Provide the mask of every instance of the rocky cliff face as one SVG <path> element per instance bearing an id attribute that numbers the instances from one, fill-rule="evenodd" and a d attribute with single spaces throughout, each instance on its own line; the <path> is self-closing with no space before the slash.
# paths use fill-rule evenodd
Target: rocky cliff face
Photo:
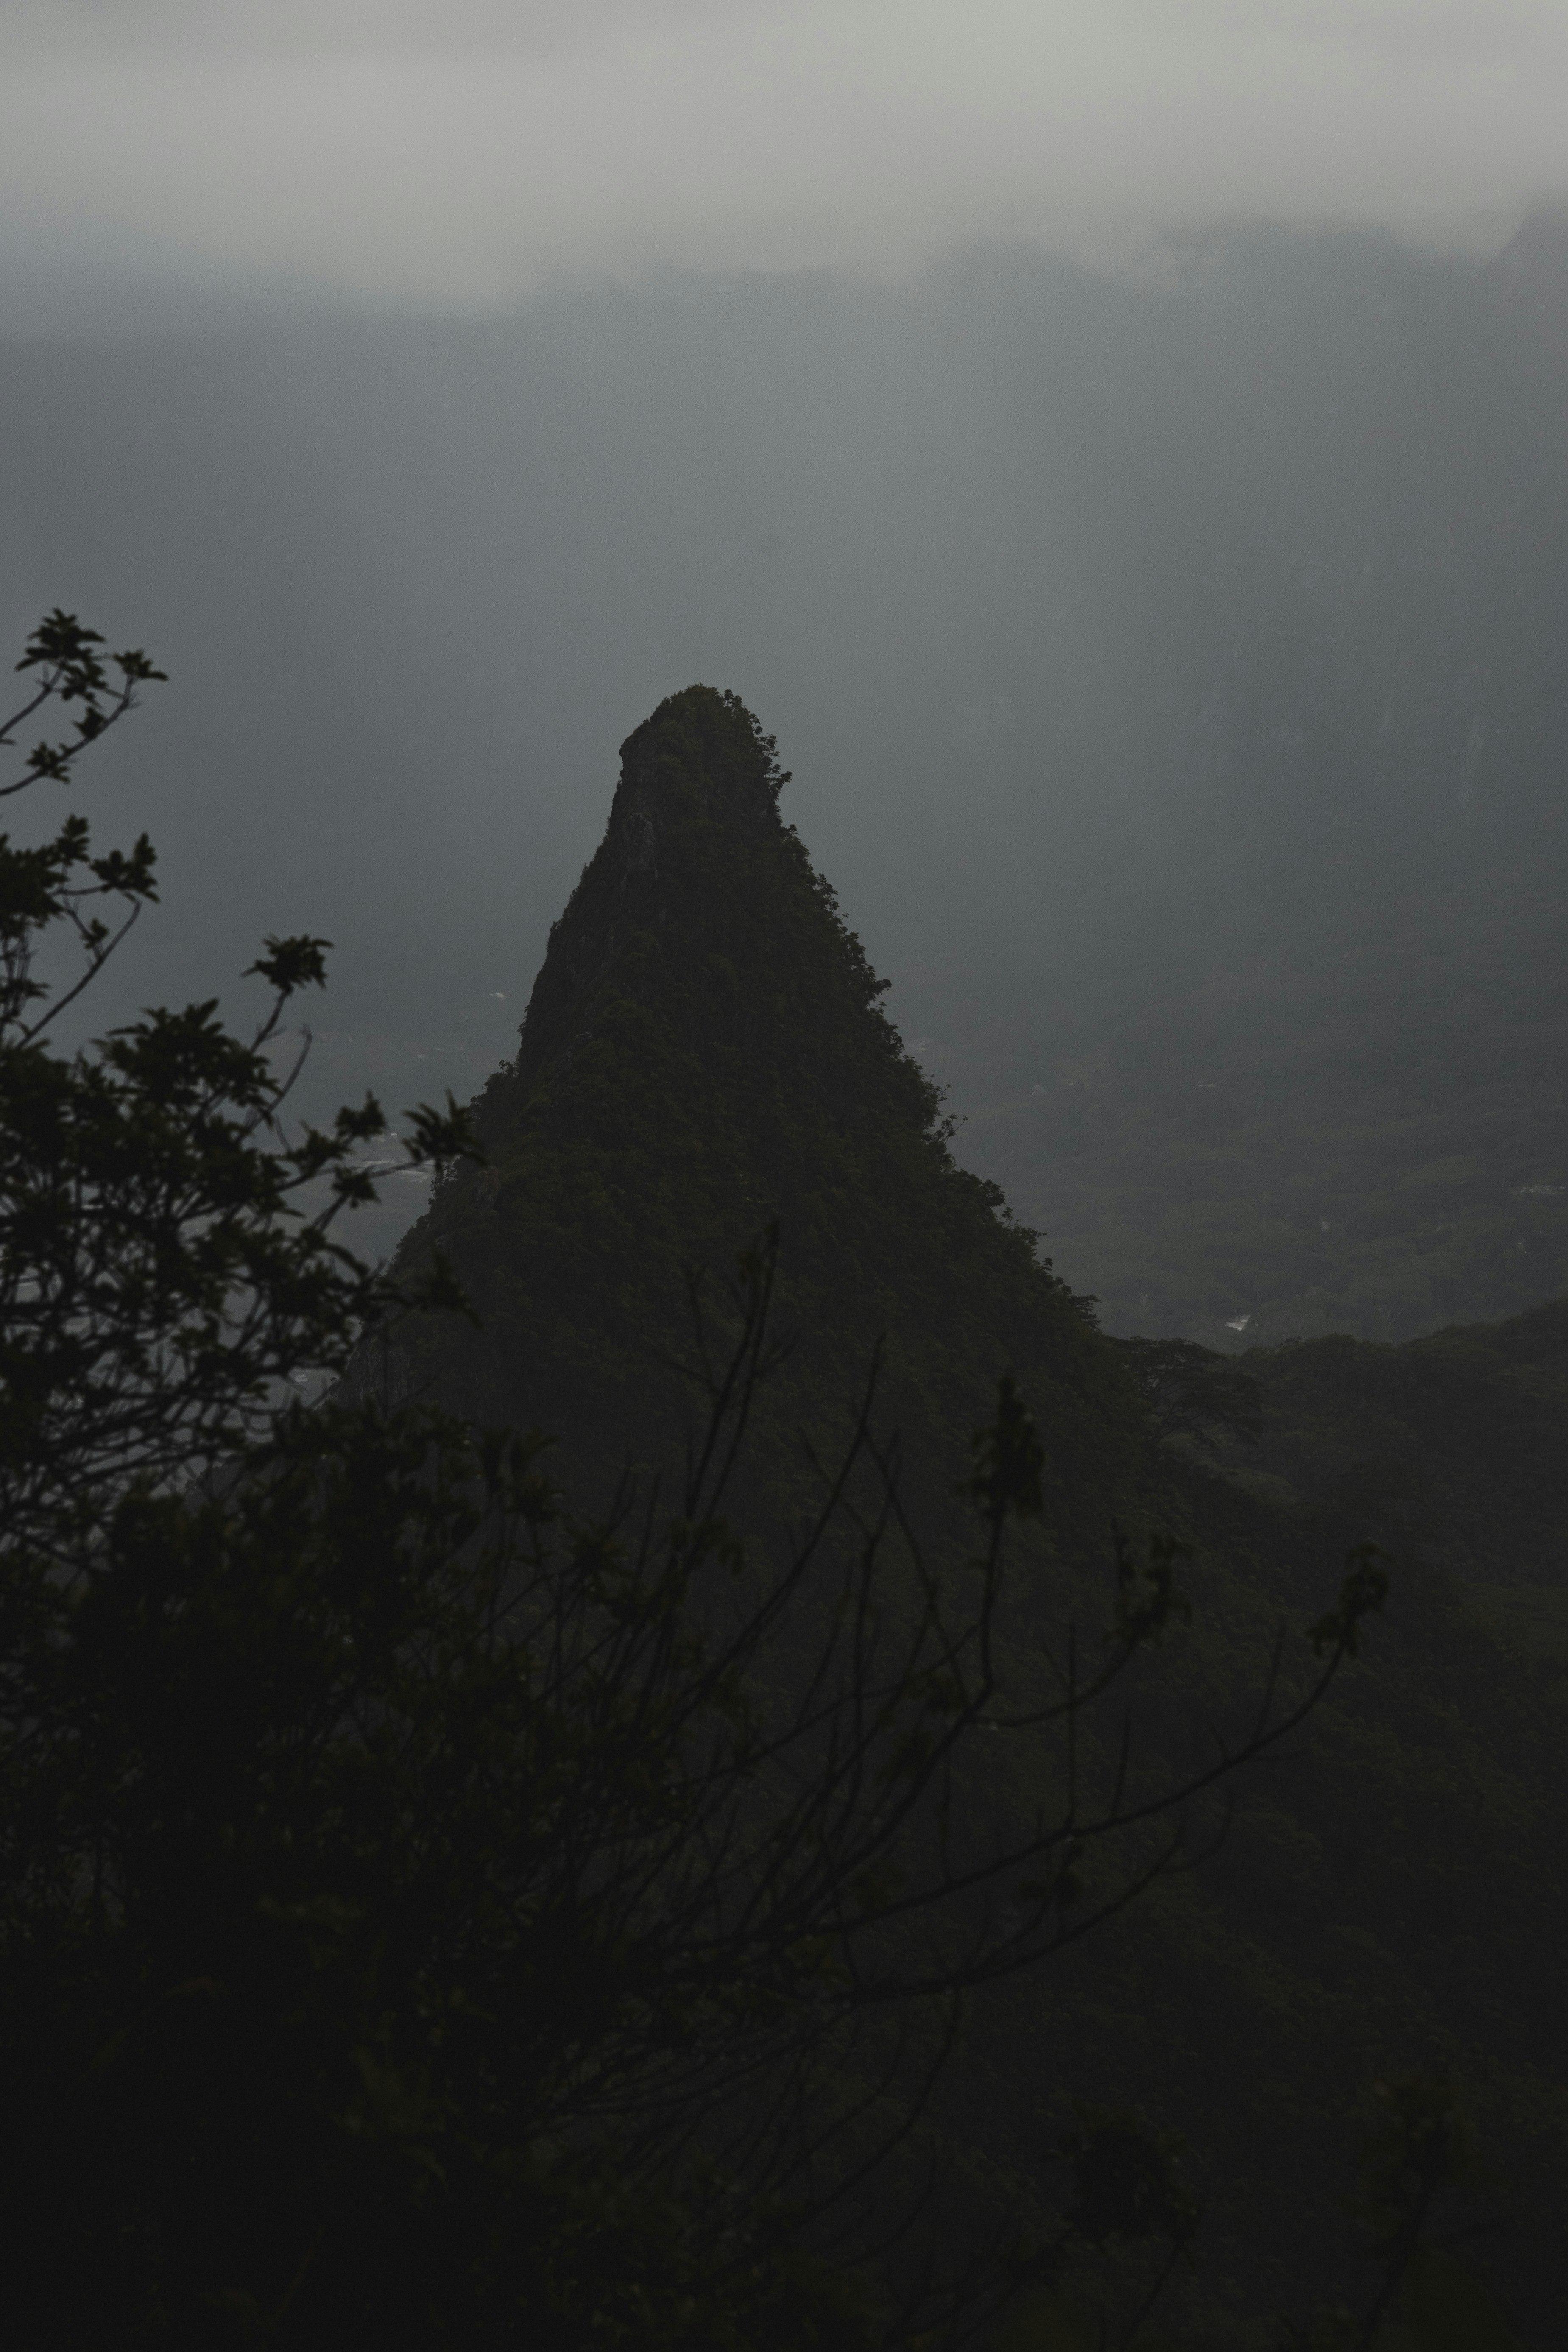
<path id="1" fill-rule="evenodd" d="M 998 1191 L 960 1170 L 949 1153 L 938 1095 L 878 1007 L 882 987 L 777 803 L 784 783 L 772 740 L 735 698 L 696 686 L 665 702 L 627 740 L 605 835 L 551 936 L 511 1065 L 491 1078 L 475 1109 L 488 1164 L 450 1175 L 403 1248 L 405 1266 L 445 1250 L 482 1319 L 480 1331 L 428 1322 L 393 1344 L 384 1375 L 484 1419 L 545 1428 L 560 1438 L 562 1463 L 586 1476 L 679 1446 L 689 1399 L 667 1363 L 693 1344 L 688 1276 L 707 1273 L 721 1321 L 722 1278 L 736 1251 L 776 1223 L 781 1235 L 781 1316 L 797 1342 L 777 1385 L 777 1425 L 811 1423 L 823 1443 L 884 1342 L 886 1405 L 945 1497 L 1003 1369 L 1016 1368 L 1053 1433 L 1063 1512 L 1103 1526 L 1137 1418 L 1115 1356 L 1009 1216 Z"/>
<path id="2" fill-rule="evenodd" d="M 564 1070 L 586 1041 L 595 1005 L 613 982 L 621 952 L 640 926 L 666 933 L 672 920 L 689 916 L 690 834 L 695 824 L 717 825 L 738 848 L 743 840 L 784 833 L 776 802 L 783 778 L 769 741 L 734 698 L 696 688 L 665 702 L 622 746 L 622 768 L 603 843 L 552 934 L 546 960 L 536 980 L 521 1030 L 515 1073 L 496 1090 L 495 1108 L 511 1107 L 552 1067 Z"/>

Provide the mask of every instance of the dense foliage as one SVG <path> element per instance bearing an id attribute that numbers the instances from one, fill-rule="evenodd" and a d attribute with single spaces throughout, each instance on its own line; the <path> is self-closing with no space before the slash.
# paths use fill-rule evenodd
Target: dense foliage
<path id="1" fill-rule="evenodd" d="M 248 1045 L 197 1005 L 68 1055 L 49 1052 L 38 942 L 71 930 L 89 982 L 115 941 L 93 900 L 151 896 L 151 851 L 94 859 L 78 819 L 41 853 L 3 844 L 7 1521 L 0 1543 L 0 2046 L 12 2326 L 43 2345 L 268 2343 L 861 2345 L 980 2323 L 1015 2291 L 1015 2340 L 1073 2345 L 1086 2303 L 1130 2341 L 1190 2251 L 1200 2214 L 1173 2140 L 1124 2106 L 1079 2107 L 1059 2137 L 1065 2185 L 1039 2184 L 1041 2085 L 1096 2054 L 1097 2010 L 1136 1997 L 1153 2032 L 1235 1888 L 1182 1910 L 1214 1794 L 1325 1709 L 1388 1582 L 1367 1546 L 1306 1645 L 1275 1635 L 1279 1578 L 1248 1593 L 1235 1547 L 1289 1532 L 1170 1446 L 1251 1425 L 1250 1392 L 1193 1357 L 1112 1349 L 946 1150 L 935 1101 L 879 1015 L 866 962 L 774 812 L 772 748 L 733 701 L 700 695 L 661 713 L 541 1008 L 534 1070 L 589 1071 L 575 1099 L 480 1106 L 498 1160 L 445 1175 L 433 1215 L 500 1310 L 469 1346 L 474 1385 L 516 1366 L 502 1410 L 527 1393 L 517 1299 L 474 1244 L 474 1203 L 549 1204 L 585 1344 L 559 1357 L 569 1417 L 597 1381 L 611 1438 L 567 1420 L 578 1500 L 557 1491 L 538 1437 L 458 1420 L 410 1388 L 464 1368 L 462 1303 L 426 1234 L 384 1281 L 331 1237 L 370 1181 L 353 1149 L 384 1127 L 375 1103 L 290 1141 L 268 1045 L 283 1002 L 321 974 L 320 940 L 271 941 L 259 967 L 276 1002 Z M 583 1489 L 625 1431 L 626 1318 L 646 1318 L 639 1372 L 658 1355 L 701 1133 L 722 1144 L 744 1210 L 771 1152 L 804 1215 L 797 1286 L 818 1327 L 797 1349 L 779 1342 L 773 1243 L 745 1255 L 728 1295 L 696 1306 L 692 1438 L 682 1476 Z M 1395 2084 L 1365 2207 L 1376 2280 L 1360 2340 L 1400 2301 L 1419 2345 L 1426 2291 L 1452 2299 L 1433 2221 L 1464 2168 L 1449 2091 Z M 797 958 L 804 997 L 776 1031 L 816 1048 L 763 1066 L 724 971 L 625 922 L 631 882 L 722 893 L 740 820 L 763 845 L 725 937 Z M 22 782 L 60 778 L 156 672 L 125 654 L 112 700 L 89 633 L 56 614 L 28 647 L 42 699 L 83 700 L 78 743 L 39 747 Z M 891 1326 L 836 1444 L 793 1453 L 779 1425 L 875 1311 Z M 1041 1436 L 1009 1375 L 943 1493 L 974 1361 L 999 1333 L 1026 1342 L 1053 1419 Z M 906 1314 L 923 1219 L 972 1313 L 926 1346 Z M 591 1272 L 569 1246 L 619 1201 L 634 1245 Z M 473 1151 L 465 1120 L 415 1113 L 412 1151 L 452 1162 Z M 368 1319 L 348 1381 L 310 1412 L 289 1384 L 341 1364 Z M 678 1174 L 637 1153 L 639 1068 Z M 1148 1529 L 1153 1507 L 1233 1554 L 1230 1568 Z M 1126 1475 L 1131 1534 L 1092 1530 L 1111 1472 Z M 1071 1974 L 1089 1931 L 1101 1955 L 1098 2004 Z M 1416 1679 L 1444 1699 L 1442 1620 Z M 1210 2337 L 1226 2304 L 1205 2289 L 1185 2317 Z M 1469 1778 L 1491 1803 L 1498 1766 L 1477 1744 Z M 921 2216 L 924 2166 L 943 2182 L 940 2222 Z M 1507 1852 L 1529 1876 L 1529 1819 Z M 1528 1883 L 1509 1929 L 1539 1920 Z"/>
<path id="2" fill-rule="evenodd" d="M 47 1034 L 53 1020 L 91 982 L 156 892 L 152 844 L 94 856 L 87 820 L 73 814 L 39 846 L 4 845 L 0 902 L 0 1505 L 8 1546 L 67 1566 L 99 1541 L 105 1510 L 131 1480 L 192 1479 L 268 1426 L 280 1381 L 341 1366 L 358 1325 L 394 1305 L 394 1293 L 331 1236 L 333 1215 L 373 1190 L 353 1149 L 385 1124 L 376 1104 L 340 1113 L 332 1129 L 256 1148 L 275 1125 L 289 1087 L 267 1054 L 290 997 L 323 979 L 322 940 L 273 938 L 252 970 L 273 992 L 270 1010 L 248 1042 L 226 1032 L 211 1002 L 150 1013 L 88 1052 L 55 1055 Z M 136 687 L 162 676 L 139 651 L 113 656 L 121 683 L 110 687 L 94 633 L 57 611 L 34 633 L 19 667 L 37 682 L 0 735 L 6 745 L 43 704 L 80 705 L 72 738 L 37 743 L 5 793 L 69 779 L 74 760 L 132 709 Z M 423 1111 L 414 1119 L 413 1160 L 460 1148 L 460 1124 Z M 68 987 L 52 989 L 39 963 L 61 932 L 78 948 L 81 966 Z"/>
<path id="3" fill-rule="evenodd" d="M 1008 1362 L 1039 1419 L 1045 1455 L 1045 1519 L 1020 1536 L 1021 1598 L 1001 1631 L 1014 1658 L 1027 1658 L 1058 1600 L 1089 1605 L 1112 1521 L 1181 1537 L 1194 1555 L 1181 1580 L 1202 1606 L 1203 1642 L 1173 1633 L 1138 1699 L 1142 1752 L 1168 1769 L 1234 1691 L 1266 1677 L 1279 1612 L 1305 1605 L 1322 1561 L 1386 1527 L 1349 1489 L 1331 1512 L 1279 1482 L 1261 1383 L 1190 1344 L 1108 1342 L 987 1189 L 953 1162 L 937 1099 L 879 1013 L 865 961 L 776 807 L 772 747 L 731 700 L 695 688 L 666 704 L 628 742 L 609 830 L 552 936 L 512 1066 L 495 1077 L 476 1109 L 491 1164 L 448 1179 L 400 1261 L 411 1274 L 438 1242 L 483 1309 L 483 1332 L 410 1330 L 363 1359 L 354 1377 L 392 1395 L 424 1384 L 468 1411 L 559 1428 L 568 1476 L 659 1457 L 680 1422 L 661 1367 L 688 1350 L 691 1323 L 682 1268 L 709 1255 L 728 1208 L 782 1219 L 781 1316 L 800 1336 L 758 1406 L 745 1496 L 759 1526 L 789 1524 L 811 1472 L 806 1438 L 847 1409 L 857 1365 L 885 1333 L 886 1402 L 922 1528 L 952 1527 L 952 1493 L 993 1367 Z M 1542 2200 L 1563 2164 L 1548 1954 L 1563 1930 L 1554 1822 L 1563 1795 L 1552 1688 L 1510 1661 L 1465 1591 L 1402 1542 L 1394 1643 L 1369 1677 L 1357 1668 L 1289 1764 L 1236 1793 L 1236 1823 L 1221 1853 L 1111 1927 L 1080 1959 L 981 2000 L 933 2113 L 980 2205 L 1003 2200 L 1048 2231 L 1050 2190 L 1039 2158 L 1070 2122 L 1071 2099 L 1117 2095 L 1185 2135 L 1210 2185 L 1199 2285 L 1174 2276 L 1166 2299 L 1195 2328 L 1246 2327 L 1238 2310 L 1301 2305 L 1300 2247 L 1331 2275 L 1342 2237 L 1333 2194 L 1370 2081 L 1436 2066 L 1461 2079 L 1521 2178 L 1513 2284 L 1538 2311 L 1558 2293 Z M 999 1810 L 1028 1801 L 1000 1755 L 986 1775 Z"/>

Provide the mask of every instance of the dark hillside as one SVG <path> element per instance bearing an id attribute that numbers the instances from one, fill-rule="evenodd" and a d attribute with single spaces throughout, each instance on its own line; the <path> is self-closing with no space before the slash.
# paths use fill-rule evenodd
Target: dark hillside
<path id="1" fill-rule="evenodd" d="M 1229 1476 L 1331 1539 L 1373 1536 L 1399 1559 L 1454 1579 L 1514 1657 L 1568 1662 L 1568 1301 L 1559 1301 L 1497 1324 L 1451 1328 L 1395 1347 L 1337 1336 L 1247 1352 L 1236 1369 L 1258 1383 L 1258 1420 L 1250 1444 L 1216 1431 L 1216 1455 Z M 1208 1355 L 1211 1381 L 1226 1360 Z"/>
<path id="2" fill-rule="evenodd" d="M 474 1416 L 552 1430 L 569 1468 L 611 1477 L 626 1459 L 668 1458 L 686 1417 L 667 1359 L 693 1351 L 688 1270 L 713 1272 L 776 1219 L 782 1233 L 782 1326 L 796 1342 L 779 1380 L 775 1424 L 824 1425 L 858 1393 L 879 1340 L 886 1339 L 885 1410 L 901 1429 L 931 1499 L 946 1493 L 1004 1367 L 1026 1378 L 1047 1437 L 1060 1527 L 1098 1546 L 1133 1460 L 1136 1414 L 1121 1370 L 1068 1291 L 1036 1261 L 1033 1235 L 1013 1224 L 998 1189 L 959 1169 L 949 1153 L 939 1097 L 879 1009 L 879 983 L 776 802 L 782 779 L 769 741 L 736 699 L 698 686 L 667 701 L 624 745 L 622 774 L 605 838 L 552 934 L 512 1065 L 489 1081 L 476 1108 L 489 1165 L 450 1176 L 404 1248 L 410 1264 L 437 1245 L 448 1254 L 483 1319 L 479 1338 L 427 1329 L 407 1370 Z"/>
<path id="3" fill-rule="evenodd" d="M 884 1334 L 883 1421 L 900 1431 L 911 1510 L 934 1548 L 955 1533 L 953 1486 L 999 1371 L 1014 1369 L 1048 1449 L 1046 1552 L 1026 1559 L 1008 1633 L 1026 1674 L 1068 1607 L 1092 1623 L 1107 1589 L 1111 1518 L 1161 1525 L 1191 1548 L 1182 1572 L 1197 1613 L 1142 1678 L 1133 1733 L 1142 1769 L 1179 1768 L 1247 1719 L 1280 1618 L 1298 1630 L 1327 1605 L 1350 1544 L 1380 1533 L 1396 1555 L 1394 1593 L 1361 1660 L 1287 1756 L 1237 1785 L 1235 1824 L 1216 1854 L 1048 1968 L 979 1998 L 939 2112 L 952 2176 L 981 2215 L 1049 2218 L 1058 2179 L 1047 2161 L 1076 2100 L 1125 2100 L 1186 2140 L 1206 2205 L 1201 2263 L 1170 2305 L 1194 2347 L 1272 2346 L 1268 2315 L 1362 2294 L 1342 2203 L 1373 2082 L 1425 2070 L 1457 2079 L 1513 2200 L 1494 2265 L 1531 2347 L 1547 2347 L 1564 2292 L 1554 2218 L 1567 2160 L 1558 1958 L 1563 1944 L 1562 1678 L 1475 1606 L 1463 1548 L 1428 1558 L 1388 1517 L 1367 1458 L 1418 1456 L 1444 1512 L 1496 1563 L 1510 1543 L 1535 1579 L 1551 1575 L 1562 1329 L 1552 1314 L 1394 1349 L 1328 1339 L 1250 1359 L 1264 1391 L 1265 1438 L 1208 1456 L 1151 1391 L 1146 1358 L 1102 1335 L 990 1187 L 952 1162 L 937 1095 L 878 1008 L 879 982 L 779 806 L 773 746 L 735 698 L 695 687 L 664 703 L 628 740 L 607 833 L 552 934 L 513 1063 L 492 1078 L 476 1107 L 488 1164 L 450 1173 L 405 1245 L 405 1266 L 445 1249 L 480 1314 L 479 1329 L 447 1318 L 363 1349 L 358 1379 L 433 1392 L 475 1417 L 552 1431 L 570 1484 L 600 1496 L 626 1464 L 677 1460 L 689 1403 L 668 1358 L 691 1353 L 686 1268 L 719 1268 L 770 1219 L 782 1226 L 781 1319 L 798 1342 L 773 1382 L 742 1504 L 749 1540 L 818 1492 L 799 1433 L 826 1451 Z M 985 1791 L 998 1808 L 1037 1806 L 997 1739 Z M 1483 1478 L 1480 1461 L 1500 1429 L 1510 1445 Z"/>
<path id="4" fill-rule="evenodd" d="M 1247 1354 L 1242 1364 L 1261 1384 L 1265 1406 L 1262 1440 L 1250 1459 L 1287 1483 L 1302 1507 L 1349 1516 L 1387 1545 L 1411 1549 L 1468 1581 L 1489 1587 L 1557 1586 L 1568 1593 L 1568 1300 L 1494 1325 L 1450 1328 L 1394 1348 L 1337 1337 Z"/>

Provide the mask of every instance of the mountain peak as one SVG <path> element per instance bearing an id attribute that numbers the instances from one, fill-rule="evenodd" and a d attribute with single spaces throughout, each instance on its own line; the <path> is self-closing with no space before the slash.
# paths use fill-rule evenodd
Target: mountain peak
<path id="1" fill-rule="evenodd" d="M 606 832 L 552 931 L 521 1033 L 517 1061 L 485 1087 L 475 1115 L 489 1164 L 451 1173 L 404 1246 L 405 1265 L 445 1251 L 481 1319 L 481 1331 L 428 1324 L 400 1338 L 405 1385 L 432 1392 L 476 1419 L 550 1429 L 562 1438 L 562 1460 L 601 1481 L 626 1459 L 668 1459 L 679 1442 L 688 1393 L 668 1368 L 692 1342 L 688 1276 L 694 1268 L 723 1275 L 738 1250 L 775 1223 L 780 1234 L 780 1299 L 800 1341 L 776 1389 L 792 1432 L 845 1409 L 881 1347 L 887 1403 L 945 1495 L 1006 1368 L 1027 1380 L 1037 1409 L 1054 1393 L 1063 1474 L 1105 1496 L 1122 1389 L 1110 1350 L 1008 1213 L 1000 1192 L 953 1161 L 938 1093 L 880 1009 L 881 982 L 776 802 L 784 781 L 773 740 L 737 697 L 696 685 L 665 700 L 626 740 Z"/>
<path id="2" fill-rule="evenodd" d="M 775 812 L 780 788 L 788 779 L 776 762 L 774 739 L 763 733 L 759 720 L 733 693 L 696 684 L 665 699 L 621 746 L 622 772 L 610 826 L 640 824 L 662 809 L 689 810 L 693 797 L 710 813 L 724 812 L 761 819 Z"/>

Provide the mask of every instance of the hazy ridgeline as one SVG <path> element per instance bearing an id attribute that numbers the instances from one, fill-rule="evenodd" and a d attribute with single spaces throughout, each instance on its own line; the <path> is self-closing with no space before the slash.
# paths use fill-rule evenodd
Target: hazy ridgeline
<path id="1" fill-rule="evenodd" d="M 510 1049 L 549 926 L 598 835 L 619 738 L 666 693 L 696 678 L 735 689 L 763 714 L 796 778 L 784 803 L 892 989 L 891 1013 L 969 1121 L 960 1149 L 1006 1190 L 1114 1329 L 1181 1330 L 1223 1346 L 1331 1328 L 1385 1338 L 1524 1307 L 1563 1288 L 1568 1259 L 1561 1043 L 1568 613 L 1566 231 L 1541 221 L 1494 262 L 1413 253 L 1376 236 L 1240 234 L 1163 252 L 1140 278 L 1105 278 L 1023 250 L 974 253 L 901 287 L 763 275 L 561 291 L 500 323 L 319 315 L 196 319 L 84 338 L 19 332 L 0 352 L 7 446 L 2 620 L 15 641 L 55 602 L 153 651 L 173 677 L 83 795 L 112 838 L 145 826 L 164 847 L 174 913 L 145 924 L 117 977 L 120 1004 L 207 991 L 248 961 L 263 930 L 312 929 L 337 943 L 305 1098 L 319 1106 L 373 1082 L 394 1111 L 449 1082 L 462 1098 Z"/>

